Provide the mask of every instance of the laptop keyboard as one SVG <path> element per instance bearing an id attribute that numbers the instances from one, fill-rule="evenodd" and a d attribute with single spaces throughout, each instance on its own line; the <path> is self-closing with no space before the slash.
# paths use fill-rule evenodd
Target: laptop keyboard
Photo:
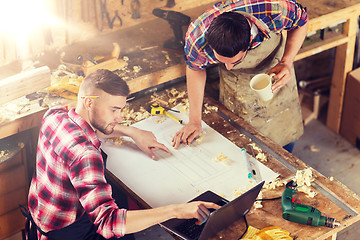
<path id="1" fill-rule="evenodd" d="M 200 235 L 205 225 L 206 224 L 197 225 L 196 223 L 197 219 L 187 219 L 177 226 L 176 225 L 175 229 L 191 239 L 197 239 Z"/>
<path id="2" fill-rule="evenodd" d="M 177 226 L 174 228 L 179 232 L 180 232 L 191 239 L 198 239 L 205 225 L 205 221 L 203 224 L 199 225 L 196 224 L 197 219 L 187 219 Z M 222 206 L 226 204 L 227 202 L 223 200 L 219 200 L 221 201 L 216 202 L 217 205 Z M 210 212 L 212 212 L 216 209 L 210 209 L 209 208 Z"/>

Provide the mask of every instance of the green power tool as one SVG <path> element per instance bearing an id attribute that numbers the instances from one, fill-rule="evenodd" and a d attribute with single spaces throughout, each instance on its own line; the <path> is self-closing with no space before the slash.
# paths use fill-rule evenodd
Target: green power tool
<path id="1" fill-rule="evenodd" d="M 282 217 L 286 220 L 297 223 L 304 224 L 312 226 L 325 226 L 330 228 L 334 228 L 340 226 L 340 222 L 330 217 L 321 216 L 321 212 L 317 209 L 311 206 L 301 204 L 295 201 L 293 196 L 296 192 L 297 185 L 293 180 L 287 183 L 281 199 L 281 204 L 283 212 Z"/>

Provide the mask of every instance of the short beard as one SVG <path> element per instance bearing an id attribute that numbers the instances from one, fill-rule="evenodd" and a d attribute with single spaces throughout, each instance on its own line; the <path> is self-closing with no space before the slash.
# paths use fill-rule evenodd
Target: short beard
<path id="1" fill-rule="evenodd" d="M 99 113 L 98 115 L 96 110 L 94 110 L 89 119 L 92 126 L 97 130 L 106 135 L 109 135 L 113 133 L 114 129 L 113 127 L 111 130 L 107 130 L 107 127 L 111 124 L 109 124 L 105 126 L 105 123 L 102 121 L 97 120 L 102 118 L 100 117 Z"/>

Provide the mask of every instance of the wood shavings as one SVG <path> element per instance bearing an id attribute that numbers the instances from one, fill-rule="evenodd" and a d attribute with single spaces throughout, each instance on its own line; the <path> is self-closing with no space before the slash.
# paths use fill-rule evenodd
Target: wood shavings
<path id="1" fill-rule="evenodd" d="M 219 153 L 219 154 L 211 159 L 215 162 L 220 162 L 224 164 L 229 166 L 231 165 L 233 161 L 227 156 L 226 157 L 223 153 Z"/>
<path id="2" fill-rule="evenodd" d="M 216 112 L 218 111 L 218 107 L 214 106 L 209 106 L 208 103 L 205 103 L 204 106 L 205 108 L 203 112 L 205 113 L 203 114 L 208 114 L 212 112 L 210 111 L 214 111 Z"/>
<path id="3" fill-rule="evenodd" d="M 262 201 L 255 201 L 254 204 L 254 208 L 256 209 L 263 208 Z M 264 198 L 263 197 L 262 191 L 261 190 L 257 198 L 260 199 Z"/>
<path id="4" fill-rule="evenodd" d="M 206 134 L 206 131 L 203 130 L 195 140 L 196 143 L 199 144 L 201 143 L 203 139 L 205 134 Z"/>
<path id="5" fill-rule="evenodd" d="M 7 156 L 9 153 L 9 151 L 7 150 L 3 150 L 1 151 L 0 152 L 0 158 Z"/>
<path id="6" fill-rule="evenodd" d="M 169 105 L 169 103 L 161 99 L 154 93 L 155 94 L 151 95 L 151 102 L 159 103 L 159 104 L 167 106 Z"/>
<path id="7" fill-rule="evenodd" d="M 267 158 L 265 154 L 263 153 L 261 148 L 259 147 L 254 143 L 249 143 L 248 145 L 252 147 L 252 149 L 257 151 L 258 152 L 256 156 L 254 157 L 258 160 L 262 162 L 267 162 Z"/>
<path id="8" fill-rule="evenodd" d="M 114 144 L 112 145 L 119 146 L 123 144 L 128 144 L 133 142 L 126 139 L 123 137 L 115 137 L 113 138 L 108 139 L 105 141 Z"/>
<path id="9" fill-rule="evenodd" d="M 264 153 L 260 152 L 256 155 L 256 157 L 255 158 L 260 161 L 262 162 L 266 162 L 267 160 L 267 158 Z"/>
<path id="10" fill-rule="evenodd" d="M 63 76 L 72 77 L 75 75 L 74 73 L 68 70 L 67 69 L 66 65 L 62 64 L 61 64 L 59 65 L 58 66 L 56 70 L 55 70 L 51 73 L 52 77 L 59 77 Z"/>
<path id="11" fill-rule="evenodd" d="M 180 111 L 183 112 L 188 112 L 190 108 L 189 105 L 189 103 L 188 99 L 183 99 L 180 107 Z"/>
<path id="12" fill-rule="evenodd" d="M 169 90 L 166 90 L 167 94 L 169 98 L 169 103 L 171 104 L 175 104 L 179 99 L 183 99 L 186 94 L 186 92 L 185 91 L 181 91 L 181 92 L 174 88 L 173 88 Z"/>
<path id="13" fill-rule="evenodd" d="M 20 98 L 2 105 L 0 109 L 0 124 L 10 121 L 16 118 L 18 114 L 23 114 L 30 111 L 31 107 L 30 109 L 31 101 L 24 96 Z"/>
<path id="14" fill-rule="evenodd" d="M 284 186 L 286 183 L 285 181 L 281 181 L 279 178 L 275 178 L 275 179 L 269 182 L 266 182 L 263 187 L 264 189 L 273 190 L 277 188 L 278 187 Z"/>
<path id="15" fill-rule="evenodd" d="M 134 123 L 142 120 L 147 118 L 151 116 L 151 114 L 142 107 L 140 107 L 139 111 L 135 112 L 134 109 L 129 109 L 129 108 L 127 105 L 122 111 L 123 124 L 127 126 L 128 126 Z"/>
<path id="16" fill-rule="evenodd" d="M 315 180 L 312 175 L 312 170 L 309 168 L 305 169 L 296 171 L 296 175 L 293 180 L 300 187 L 296 189 L 298 190 L 297 191 L 306 193 L 308 198 L 309 197 L 312 198 L 316 196 L 317 194 L 316 192 L 312 191 L 310 187 L 312 182 Z"/>
<path id="17" fill-rule="evenodd" d="M 133 72 L 136 73 L 137 73 L 141 70 L 142 70 L 141 66 L 133 66 Z"/>
<path id="18" fill-rule="evenodd" d="M 317 148 L 313 145 L 310 145 L 310 151 L 313 152 L 318 152 L 321 150 Z"/>
<path id="19" fill-rule="evenodd" d="M 162 53 L 163 53 L 165 57 L 167 62 L 170 62 L 171 60 L 171 59 L 166 51 L 162 51 Z"/>
<path id="20" fill-rule="evenodd" d="M 232 131 L 227 131 L 227 134 L 234 133 L 237 131 L 235 130 L 230 130 Z"/>

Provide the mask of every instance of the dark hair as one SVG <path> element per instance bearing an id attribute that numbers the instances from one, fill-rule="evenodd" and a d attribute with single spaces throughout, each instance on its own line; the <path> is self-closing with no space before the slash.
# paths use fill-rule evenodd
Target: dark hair
<path id="1" fill-rule="evenodd" d="M 119 76 L 111 71 L 104 69 L 99 69 L 95 71 L 86 76 L 84 80 L 83 81 L 86 89 L 87 88 L 94 88 L 94 87 L 102 90 L 112 95 L 119 96 L 128 96 L 130 91 L 128 86 L 126 82 Z"/>
<path id="2" fill-rule="evenodd" d="M 227 57 L 233 57 L 241 51 L 245 51 L 249 48 L 250 42 L 250 25 L 247 20 L 242 14 L 234 12 L 225 12 L 220 15 L 213 20 L 208 29 L 205 35 L 207 41 L 212 49 L 222 56 Z"/>

